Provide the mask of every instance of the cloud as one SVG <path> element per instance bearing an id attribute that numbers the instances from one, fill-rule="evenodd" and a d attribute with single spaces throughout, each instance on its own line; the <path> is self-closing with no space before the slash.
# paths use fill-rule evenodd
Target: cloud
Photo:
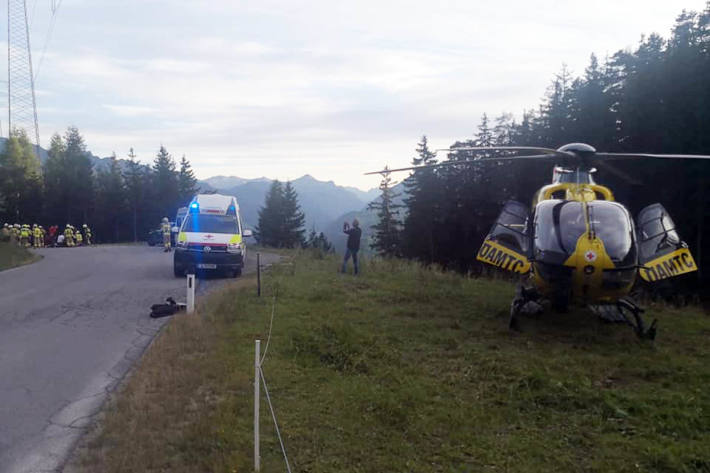
<path id="1" fill-rule="evenodd" d="M 502 0 L 495 2 L 448 1 L 438 4 L 411 0 L 340 2 L 313 0 L 299 3 L 275 0 L 246 1 L 128 0 L 120 2 L 77 0 L 63 4 L 42 68 L 38 98 L 43 139 L 73 123 L 85 134 L 89 147 L 98 154 L 123 153 L 131 146 L 149 161 L 161 142 L 177 155 L 187 154 L 201 178 L 213 173 L 252 176 L 295 177 L 307 173 L 344 184 L 375 186 L 377 179 L 361 177 L 362 172 L 384 164 L 403 165 L 410 160 L 417 141 L 425 132 L 439 148 L 472 134 L 482 113 L 520 112 L 537 105 L 554 73 L 566 61 L 577 74 L 583 70 L 591 52 L 606 53 L 635 44 L 642 33 L 668 31 L 679 8 L 666 0 L 600 1 L 592 8 L 580 2 Z M 49 18 L 46 11 L 32 21 L 35 49 L 42 46 Z M 689 0 L 687 8 L 703 9 L 705 0 Z"/>

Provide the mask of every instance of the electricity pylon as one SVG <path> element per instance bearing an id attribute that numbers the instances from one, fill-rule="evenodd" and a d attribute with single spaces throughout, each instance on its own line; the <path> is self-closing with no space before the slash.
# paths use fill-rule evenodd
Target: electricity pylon
<path id="1" fill-rule="evenodd" d="M 25 131 L 30 141 L 35 140 L 36 154 L 38 154 L 40 144 L 33 74 L 26 0 L 8 0 L 8 118 L 9 134 L 21 129 Z"/>

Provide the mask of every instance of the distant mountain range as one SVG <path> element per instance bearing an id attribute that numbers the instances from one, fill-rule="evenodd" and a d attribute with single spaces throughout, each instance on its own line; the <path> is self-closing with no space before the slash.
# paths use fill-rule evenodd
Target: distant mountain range
<path id="1" fill-rule="evenodd" d="M 319 232 L 323 231 L 332 226 L 335 220 L 350 212 L 360 212 L 380 193 L 375 189 L 366 192 L 355 188 L 339 186 L 331 181 L 320 181 L 309 175 L 305 175 L 297 179 L 291 181 L 299 197 L 299 201 L 306 218 L 306 228 L 308 232 L 314 227 Z M 197 182 L 202 191 L 216 192 L 237 197 L 242 213 L 243 218 L 249 226 L 255 226 L 258 222 L 258 211 L 263 205 L 265 196 L 272 182 L 269 178 L 246 179 L 233 176 L 217 176 Z"/>

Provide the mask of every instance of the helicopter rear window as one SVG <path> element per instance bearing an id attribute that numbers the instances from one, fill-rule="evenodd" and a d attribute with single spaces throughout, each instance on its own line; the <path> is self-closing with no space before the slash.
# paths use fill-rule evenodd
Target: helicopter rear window
<path id="1" fill-rule="evenodd" d="M 545 259 L 549 259 L 554 253 L 564 258 L 574 252 L 579 238 L 587 230 L 583 208 L 581 202 L 556 200 L 548 200 L 539 203 L 536 209 L 535 222 L 535 248 L 537 255 L 541 252 L 545 253 Z"/>
<path id="2" fill-rule="evenodd" d="M 635 246 L 633 243 L 633 229 L 630 218 L 626 210 L 619 204 L 608 202 L 589 204 L 590 225 L 596 236 L 602 240 L 605 250 L 615 264 L 630 265 L 636 264 L 636 255 Z"/>

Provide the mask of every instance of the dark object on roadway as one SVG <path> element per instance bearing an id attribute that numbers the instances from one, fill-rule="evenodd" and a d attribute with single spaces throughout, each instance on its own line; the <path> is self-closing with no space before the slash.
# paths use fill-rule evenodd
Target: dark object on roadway
<path id="1" fill-rule="evenodd" d="M 163 245 L 163 236 L 161 227 L 148 232 L 146 240 L 149 246 Z M 175 240 L 176 234 L 173 232 L 171 232 L 171 246 L 175 246 Z"/>
<path id="2" fill-rule="evenodd" d="M 150 316 L 153 318 L 158 318 L 173 315 L 179 311 L 185 310 L 186 304 L 176 303 L 172 297 L 169 297 L 165 300 L 169 303 L 165 304 L 155 304 L 151 306 L 151 312 Z"/>

